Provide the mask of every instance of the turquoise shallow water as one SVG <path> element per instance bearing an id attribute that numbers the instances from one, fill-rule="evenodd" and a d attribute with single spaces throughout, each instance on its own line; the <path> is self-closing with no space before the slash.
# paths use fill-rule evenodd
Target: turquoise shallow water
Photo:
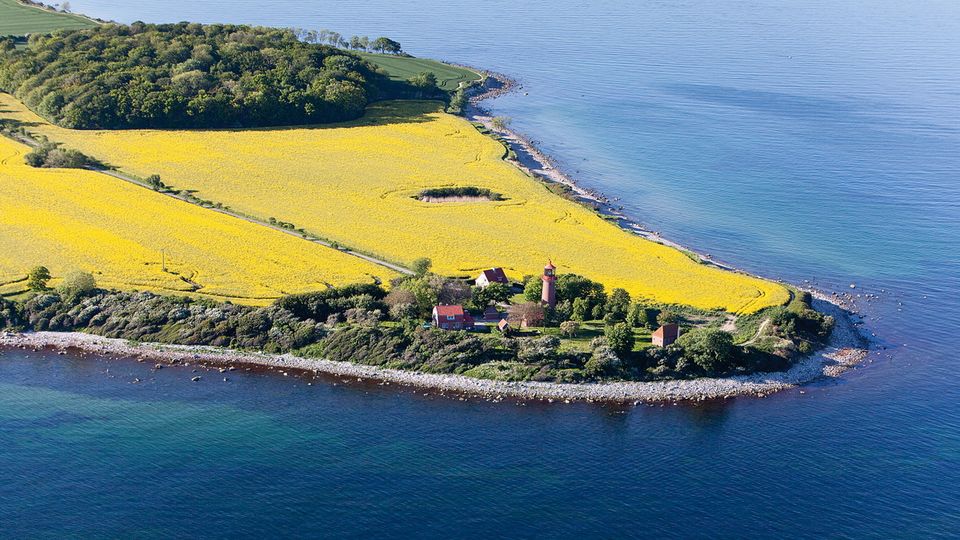
<path id="1" fill-rule="evenodd" d="M 763 275 L 798 282 L 810 280 L 825 289 L 879 294 L 881 299 L 859 304 L 880 344 L 869 365 L 840 379 L 771 398 L 704 406 L 617 410 L 585 405 L 553 407 L 458 402 L 374 387 L 302 383 L 273 375 L 239 376 L 229 383 L 189 383 L 190 373 L 164 369 L 151 381 L 144 365 L 5 353 L 0 362 L 0 522 L 14 534 L 245 536 L 306 533 L 357 536 L 372 528 L 386 535 L 622 536 L 626 535 L 903 537 L 960 535 L 960 417 L 956 365 L 960 246 L 960 6 L 953 2 L 597 2 L 362 2 L 249 1 L 168 2 L 75 0 L 73 9 L 111 19 L 226 21 L 322 28 L 395 38 L 414 54 L 449 59 L 501 71 L 522 81 L 523 90 L 488 104 L 534 138 L 582 183 L 619 198 L 629 214 L 666 236 Z M 149 384 L 128 384 L 137 375 Z"/>

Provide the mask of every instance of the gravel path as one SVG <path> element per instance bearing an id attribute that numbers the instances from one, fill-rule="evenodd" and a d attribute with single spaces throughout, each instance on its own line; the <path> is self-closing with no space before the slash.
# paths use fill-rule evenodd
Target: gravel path
<path id="1" fill-rule="evenodd" d="M 820 352 L 803 359 L 786 372 L 753 374 L 744 376 L 649 382 L 624 382 L 569 384 L 534 382 L 503 382 L 483 380 L 457 375 L 429 374 L 285 355 L 242 353 L 219 348 L 152 344 L 132 344 L 126 341 L 79 333 L 38 332 L 18 334 L 8 333 L 0 335 L 0 347 L 71 349 L 79 349 L 89 353 L 137 358 L 162 363 L 208 364 L 225 368 L 254 365 L 384 381 L 403 385 L 479 396 L 491 399 L 516 398 L 566 402 L 571 401 L 645 402 L 696 401 L 750 395 L 762 396 L 826 377 L 835 377 L 863 361 L 867 353 L 866 342 L 844 310 L 832 303 L 819 299 L 814 301 L 815 308 L 836 318 L 837 322 L 830 345 Z"/>

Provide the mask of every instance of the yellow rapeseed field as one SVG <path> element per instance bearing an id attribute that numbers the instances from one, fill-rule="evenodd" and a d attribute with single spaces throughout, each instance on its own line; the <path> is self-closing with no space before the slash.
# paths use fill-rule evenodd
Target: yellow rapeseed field
<path id="1" fill-rule="evenodd" d="M 92 171 L 30 168 L 23 163 L 25 146 L 0 136 L 0 291 L 23 289 L 21 281 L 32 266 L 46 265 L 56 278 L 76 269 L 93 272 L 100 286 L 188 293 L 251 304 L 264 304 L 284 294 L 323 289 L 326 285 L 372 281 L 374 275 L 386 280 L 395 275 L 384 268 L 268 228 L 186 203 Z M 167 268 L 162 270 L 164 254 Z"/>
<path id="2" fill-rule="evenodd" d="M 309 128 L 286 128 L 233 131 L 71 131 L 46 124 L 9 95 L 0 95 L 0 111 L 24 121 L 38 124 L 30 129 L 140 176 L 160 174 L 164 182 L 263 219 L 274 217 L 343 244 L 405 264 L 422 255 L 433 259 L 435 271 L 450 275 L 470 275 L 483 268 L 502 265 L 514 277 L 538 273 L 550 258 L 562 272 L 577 272 L 612 287 L 623 287 L 636 296 L 705 308 L 722 308 L 732 312 L 750 312 L 787 301 L 789 293 L 779 284 L 698 264 L 680 252 L 626 232 L 587 209 L 550 193 L 546 188 L 503 160 L 503 145 L 477 132 L 467 120 L 443 113 L 435 102 L 388 102 L 373 105 L 364 118 L 347 124 Z M 506 200 L 493 202 L 426 203 L 412 197 L 425 187 L 476 186 L 502 194 Z"/>

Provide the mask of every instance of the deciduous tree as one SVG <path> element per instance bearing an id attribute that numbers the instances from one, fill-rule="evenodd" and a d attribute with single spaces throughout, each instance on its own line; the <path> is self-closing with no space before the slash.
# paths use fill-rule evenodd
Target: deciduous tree
<path id="1" fill-rule="evenodd" d="M 44 266 L 37 266 L 32 268 L 28 274 L 28 282 L 27 284 L 30 290 L 37 292 L 47 290 L 47 285 L 51 277 L 49 270 Z"/>
<path id="2" fill-rule="evenodd" d="M 622 356 L 632 351 L 635 343 L 635 337 L 633 332 L 633 328 L 626 324 L 621 322 L 611 326 L 606 327 L 604 333 L 608 345 L 617 355 Z"/>

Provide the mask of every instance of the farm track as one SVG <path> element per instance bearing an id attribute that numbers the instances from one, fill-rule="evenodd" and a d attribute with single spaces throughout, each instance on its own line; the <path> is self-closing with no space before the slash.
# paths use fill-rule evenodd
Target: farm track
<path id="1" fill-rule="evenodd" d="M 316 238 L 305 237 L 301 233 L 278 226 L 265 221 L 225 209 L 205 206 L 177 193 L 156 191 L 135 177 L 118 171 L 95 167 L 87 167 L 89 171 L 106 175 L 114 179 L 120 180 L 157 193 L 197 206 L 206 210 L 210 210 L 260 226 L 268 228 L 308 242 L 315 243 L 402 274 L 410 275 L 414 273 L 402 266 L 356 251 L 334 247 L 333 243 Z M 33 148 L 40 144 L 32 138 L 14 134 L 6 134 L 8 138 Z M 179 276 L 182 281 L 191 286 L 193 292 L 203 289 L 204 285 L 184 276 Z M 0 159 L 0 164 L 6 164 L 11 160 L 24 154 L 18 151 Z M 375 281 L 380 282 L 379 277 L 371 275 Z"/>
<path id="2" fill-rule="evenodd" d="M 93 167 L 88 167 L 87 170 L 103 174 L 133 184 L 137 186 L 208 210 L 218 212 L 254 224 L 266 227 L 303 240 L 324 246 L 406 275 L 413 275 L 412 271 L 404 267 L 379 258 L 352 250 L 334 247 L 333 243 L 315 238 L 306 238 L 298 232 L 281 227 L 259 219 L 226 209 L 203 206 L 177 193 L 156 191 L 134 177 L 115 170 Z M 40 144 L 32 138 L 12 135 L 8 138 L 32 147 L 36 147 Z M 0 163 L 5 164 L 9 159 L 20 155 L 22 153 L 18 152 L 5 158 Z"/>
<path id="3" fill-rule="evenodd" d="M 754 344 L 761 336 L 771 322 L 770 318 L 767 318 L 762 321 L 757 330 L 755 334 L 747 341 L 742 343 L 741 346 L 745 346 Z"/>
<path id="4" fill-rule="evenodd" d="M 222 208 L 216 208 L 200 205 L 179 194 L 161 191 L 156 191 L 159 193 L 186 203 L 243 220 L 247 222 L 266 227 L 303 240 L 345 253 L 402 274 L 413 275 L 412 271 L 399 265 L 362 253 L 348 249 L 341 249 L 334 247 L 332 243 L 316 238 L 304 238 L 302 234 L 261 220 Z M 135 178 L 114 170 L 91 167 L 90 170 L 139 186 L 145 189 L 152 189 Z"/>
<path id="5" fill-rule="evenodd" d="M 384 267 L 402 274 L 413 275 L 412 271 L 406 268 L 366 254 L 347 249 L 334 248 L 333 243 L 314 238 L 306 238 L 300 233 L 258 219 L 225 209 L 202 206 L 177 193 L 165 192 L 156 192 L 190 204 L 198 206 L 207 210 L 218 212 L 251 223 L 269 228 L 295 237 L 299 239 L 324 246 Z M 89 170 L 110 176 L 117 179 L 154 191 L 148 186 L 129 175 L 113 170 L 91 167 Z"/>

